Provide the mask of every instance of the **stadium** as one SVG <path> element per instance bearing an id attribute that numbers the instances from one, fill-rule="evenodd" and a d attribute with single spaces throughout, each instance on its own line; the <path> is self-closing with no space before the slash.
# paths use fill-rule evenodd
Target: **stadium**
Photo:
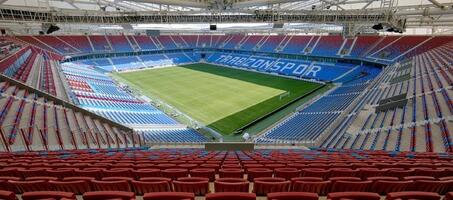
<path id="1" fill-rule="evenodd" d="M 153 200 L 347 200 L 453 200 L 453 23 L 453 0 L 136 0 L 0 0 L 0 199 L 11 200 L 132 200 L 136 199 Z"/>

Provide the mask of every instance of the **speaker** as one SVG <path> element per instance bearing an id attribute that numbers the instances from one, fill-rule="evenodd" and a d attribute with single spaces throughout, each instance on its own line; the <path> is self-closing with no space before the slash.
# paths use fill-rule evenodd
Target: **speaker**
<path id="1" fill-rule="evenodd" d="M 59 27 L 55 25 L 50 25 L 49 29 L 47 30 L 46 34 L 50 34 L 59 30 L 60 30 L 60 27 Z"/>
<path id="2" fill-rule="evenodd" d="M 146 30 L 146 35 L 149 36 L 160 36 L 160 30 Z"/>
<path id="3" fill-rule="evenodd" d="M 55 25 L 56 24 L 47 23 L 43 23 L 42 26 L 42 31 L 47 34 L 50 34 L 54 32 L 59 30 L 61 28 Z"/>
<path id="4" fill-rule="evenodd" d="M 1 34 L 4 35 L 6 34 L 6 30 L 4 29 L 0 29 Z"/>
<path id="5" fill-rule="evenodd" d="M 217 30 L 217 26 L 215 25 L 210 25 L 210 30 L 212 31 L 216 31 Z"/>

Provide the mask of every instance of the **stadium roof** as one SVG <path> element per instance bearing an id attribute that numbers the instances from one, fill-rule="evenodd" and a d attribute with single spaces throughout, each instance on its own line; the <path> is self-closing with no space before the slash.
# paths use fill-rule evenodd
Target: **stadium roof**
<path id="1" fill-rule="evenodd" d="M 189 30 L 207 31 L 207 25 L 212 24 L 235 23 L 231 26 L 225 25 L 223 30 L 228 32 L 247 31 L 240 23 L 254 23 L 251 30 L 264 31 L 269 30 L 273 23 L 286 23 L 283 30 L 288 31 L 301 29 L 305 32 L 337 31 L 337 26 L 351 28 L 355 32 L 363 31 L 363 27 L 367 27 L 369 31 L 372 24 L 381 23 L 388 24 L 389 27 L 405 28 L 424 27 L 448 32 L 453 25 L 453 0 L 0 0 L 0 26 L 4 27 L 15 32 L 27 33 L 27 30 L 33 32 L 41 27 L 41 23 L 56 23 L 68 32 L 74 31 L 93 32 L 113 31 L 123 29 L 143 30 L 145 26 L 151 29 L 170 30 L 182 32 Z M 177 28 L 173 25 L 155 25 L 159 24 L 182 24 L 187 24 Z M 278 32 L 282 30 L 274 30 L 271 32 Z"/>

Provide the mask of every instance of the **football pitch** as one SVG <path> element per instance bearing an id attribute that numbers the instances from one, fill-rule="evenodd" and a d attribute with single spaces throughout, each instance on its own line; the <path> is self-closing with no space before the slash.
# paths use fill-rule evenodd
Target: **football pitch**
<path id="1" fill-rule="evenodd" d="M 120 73 L 119 76 L 140 90 L 145 95 L 157 98 L 176 108 L 194 119 L 223 134 L 228 135 L 258 119 L 278 109 L 299 98 L 320 88 L 320 84 L 275 76 L 229 68 L 206 64 L 192 64 L 183 66 L 144 70 Z"/>

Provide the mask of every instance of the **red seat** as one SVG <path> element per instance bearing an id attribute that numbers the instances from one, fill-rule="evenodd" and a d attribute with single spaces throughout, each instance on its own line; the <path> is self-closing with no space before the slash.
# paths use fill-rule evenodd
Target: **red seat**
<path id="1" fill-rule="evenodd" d="M 108 170 L 103 170 L 103 172 L 102 172 L 104 177 L 134 177 L 132 173 L 132 169 L 116 168 Z"/>
<path id="2" fill-rule="evenodd" d="M 218 193 L 214 193 L 208 194 L 206 196 L 206 200 L 230 200 L 234 199 L 239 200 L 256 200 L 256 195 L 251 193 L 239 192 L 222 192 Z"/>
<path id="3" fill-rule="evenodd" d="M 165 177 L 169 178 L 173 180 L 177 180 L 179 178 L 184 177 L 188 177 L 189 173 L 187 169 L 166 169 L 162 171 L 163 178 L 164 177 Z"/>
<path id="4" fill-rule="evenodd" d="M 377 176 L 375 177 L 369 177 L 365 180 L 369 180 L 374 182 L 380 180 L 392 181 L 396 181 L 400 180 L 396 177 L 381 176 Z"/>
<path id="5" fill-rule="evenodd" d="M 258 178 L 255 178 L 253 189 L 253 192 L 260 196 L 262 195 L 266 195 L 267 193 L 280 192 L 288 192 L 290 188 L 291 182 L 287 181 L 283 178 L 262 177 Z"/>
<path id="6" fill-rule="evenodd" d="M 74 181 L 49 181 L 49 184 L 53 190 L 65 192 L 72 192 L 78 195 L 80 195 L 86 192 L 92 191 L 91 190 L 91 186 L 89 182 L 88 181 L 78 180 Z"/>
<path id="7" fill-rule="evenodd" d="M 171 190 L 171 179 L 167 178 L 157 177 L 151 178 L 153 177 L 149 177 L 147 178 L 143 178 L 139 181 L 134 181 L 136 180 L 131 181 L 132 186 L 137 194 L 142 195 L 146 193 L 153 192 L 170 192 Z"/>
<path id="8" fill-rule="evenodd" d="M 219 178 L 221 179 L 217 179 L 214 183 L 215 192 L 249 192 L 249 183 L 248 181 L 241 178 Z"/>
<path id="9" fill-rule="evenodd" d="M 332 183 L 332 187 L 331 191 L 334 192 L 364 192 L 368 191 L 372 183 L 372 181 L 346 181 L 341 180 L 333 182 Z"/>
<path id="10" fill-rule="evenodd" d="M 201 177 L 208 178 L 210 182 L 215 180 L 215 173 L 216 173 L 215 169 L 199 168 L 195 168 L 197 169 L 191 169 L 190 172 L 190 176 L 193 177 Z"/>
<path id="11" fill-rule="evenodd" d="M 230 168 L 226 169 L 219 169 L 219 178 L 243 178 L 244 176 L 244 170 L 240 169 Z"/>
<path id="12" fill-rule="evenodd" d="M 35 176 L 33 177 L 26 177 L 25 180 L 28 181 L 42 180 L 47 181 L 54 180 L 58 180 L 58 178 L 57 177 L 41 176 Z"/>
<path id="13" fill-rule="evenodd" d="M 15 193 L 10 191 L 0 190 L 0 199 L 5 200 L 17 200 Z"/>
<path id="14" fill-rule="evenodd" d="M 362 180 L 358 177 L 332 177 L 328 179 L 333 183 L 335 183 L 337 181 L 360 181 Z"/>
<path id="15" fill-rule="evenodd" d="M 406 176 L 408 177 L 403 177 L 402 180 L 408 180 L 406 181 L 413 180 L 411 181 L 422 180 L 436 180 L 436 178 L 429 176 Z"/>
<path id="16" fill-rule="evenodd" d="M 125 181 L 129 182 L 133 180 L 135 180 L 131 177 L 119 176 L 121 177 L 104 177 L 100 180 L 105 181 L 112 181 L 125 180 Z"/>
<path id="17" fill-rule="evenodd" d="M 331 181 L 310 181 L 298 180 L 294 180 L 292 186 L 292 191 L 297 192 L 303 192 L 316 193 L 323 196 L 327 194 L 329 192 L 331 184 Z"/>
<path id="18" fill-rule="evenodd" d="M 410 169 L 410 170 L 391 169 L 387 172 L 386 171 L 386 176 L 398 177 L 399 179 L 403 179 L 403 177 L 410 176 L 414 175 L 415 170 Z"/>
<path id="19" fill-rule="evenodd" d="M 123 191 L 128 192 L 132 191 L 128 181 L 124 180 L 110 181 L 104 181 L 92 180 L 91 182 L 95 191 Z"/>
<path id="20" fill-rule="evenodd" d="M 207 164 L 202 164 L 198 167 L 201 168 L 203 168 L 214 169 L 217 174 L 219 169 L 220 169 L 220 165 L 218 164 L 211 164 L 205 163 Z"/>
<path id="21" fill-rule="evenodd" d="M 393 192 L 398 192 L 407 191 L 407 190 L 411 185 L 413 182 L 414 181 L 409 181 L 381 180 L 376 180 L 378 181 L 374 181 L 371 188 L 371 191 L 379 194 L 384 195 Z"/>
<path id="22" fill-rule="evenodd" d="M 267 199 L 270 200 L 318 200 L 318 194 L 314 193 L 302 192 L 278 192 L 276 193 L 268 193 L 267 195 Z"/>
<path id="23" fill-rule="evenodd" d="M 203 196 L 207 193 L 209 192 L 209 180 L 208 178 L 194 177 L 185 177 L 181 178 L 177 178 L 179 179 L 175 181 L 173 181 L 174 191 L 177 192 L 186 192 L 193 193 L 197 196 Z"/>
<path id="24" fill-rule="evenodd" d="M 147 193 L 143 196 L 143 200 L 193 200 L 195 199 L 195 195 L 193 193 L 179 192 L 157 192 L 155 193 Z"/>
<path id="25" fill-rule="evenodd" d="M 31 200 L 48 199 L 61 200 L 59 199 L 70 200 L 76 200 L 76 197 L 74 193 L 70 192 L 50 191 L 37 191 L 35 192 L 26 192 L 22 195 L 22 199 L 25 200 Z"/>
<path id="26" fill-rule="evenodd" d="M 364 180 L 368 178 L 369 177 L 373 177 L 385 175 L 383 174 L 388 170 L 384 170 L 376 168 L 359 168 L 357 174 L 357 176 L 363 179 Z"/>
<path id="27" fill-rule="evenodd" d="M 0 177 L 5 177 L 3 176 L 12 177 L 22 177 L 18 172 L 19 169 L 23 169 L 24 168 L 10 167 L 6 167 L 8 168 L 4 168 L 0 169 Z"/>
<path id="28" fill-rule="evenodd" d="M 56 169 L 48 170 L 46 171 L 48 175 L 49 176 L 53 177 L 57 177 L 59 179 L 63 179 L 65 177 L 73 176 L 73 174 L 74 170 L 72 169 L 66 169 L 62 168 L 64 169 Z"/>
<path id="29" fill-rule="evenodd" d="M 112 199 L 119 200 L 135 200 L 135 195 L 133 192 L 115 191 L 94 191 L 92 192 L 87 192 L 83 194 L 83 200 L 114 200 Z"/>
<path id="30" fill-rule="evenodd" d="M 336 192 L 334 193 L 329 193 L 327 196 L 327 200 L 345 200 L 349 199 L 356 200 L 380 200 L 380 195 L 376 193 L 366 192 Z"/>
<path id="31" fill-rule="evenodd" d="M 443 176 L 445 172 L 445 170 L 443 169 L 415 169 L 415 175 L 420 176 L 429 176 L 437 178 Z"/>
<path id="32" fill-rule="evenodd" d="M 453 180 L 447 180 L 443 181 L 439 180 L 416 180 L 414 183 L 414 187 L 415 191 L 419 191 L 430 192 L 438 193 L 442 195 L 450 191 L 449 188 L 449 187 L 453 186 Z"/>
<path id="33" fill-rule="evenodd" d="M 85 169 L 81 170 L 74 170 L 73 174 L 75 175 L 73 176 L 84 177 L 94 177 L 96 179 L 100 180 L 102 177 L 102 170 L 98 169 Z"/>
<path id="34" fill-rule="evenodd" d="M 279 177 L 284 178 L 287 180 L 291 180 L 291 178 L 300 177 L 301 171 L 296 168 L 276 168 L 275 170 L 274 168 L 275 176 L 275 177 Z"/>
<path id="35" fill-rule="evenodd" d="M 139 169 L 134 171 L 135 177 L 137 177 L 139 179 L 145 177 L 160 177 L 162 176 L 161 171 L 160 169 Z"/>
<path id="36" fill-rule="evenodd" d="M 302 169 L 302 177 L 320 177 L 324 179 L 325 179 L 329 176 L 330 170 L 319 169 L 315 168 L 305 168 L 307 169 Z"/>
<path id="37" fill-rule="evenodd" d="M 272 177 L 273 173 L 273 171 L 269 169 L 265 168 L 249 168 L 251 169 L 247 169 L 247 173 L 248 177 L 247 179 L 252 182 L 255 178 L 268 177 Z"/>
<path id="38" fill-rule="evenodd" d="M 17 181 L 9 180 L 8 182 L 13 185 L 16 189 L 17 192 L 20 193 L 36 191 L 47 191 L 51 190 L 49 188 L 48 182 L 43 180 L 27 181 Z"/>
<path id="39" fill-rule="evenodd" d="M 20 181 L 20 178 L 18 177 L 12 177 L 2 176 L 4 177 L 0 177 L 0 189 L 8 191 L 11 191 L 19 193 L 19 192 L 16 191 L 16 187 L 12 184 L 9 182 L 8 182 L 9 180 Z"/>
<path id="40" fill-rule="evenodd" d="M 395 192 L 387 194 L 386 199 L 387 200 L 397 200 L 395 199 L 402 200 L 410 200 L 414 199 L 429 200 L 440 200 L 441 198 L 441 196 L 439 194 L 430 192 L 423 192 L 413 191 L 410 191 L 406 192 Z"/>
<path id="41" fill-rule="evenodd" d="M 330 177 L 354 177 L 358 170 L 349 169 L 345 168 L 331 168 L 330 171 Z"/>
<path id="42" fill-rule="evenodd" d="M 75 176 L 73 177 L 67 177 L 63 178 L 63 181 L 80 181 L 80 180 L 89 182 L 89 184 L 92 180 L 96 180 L 95 179 L 94 177 L 83 177 Z"/>
<path id="43" fill-rule="evenodd" d="M 450 192 L 445 195 L 445 200 L 453 200 L 453 192 Z"/>
<path id="44" fill-rule="evenodd" d="M 18 172 L 24 178 L 36 176 L 46 176 L 46 170 L 48 169 L 42 168 L 31 168 L 29 169 L 19 169 Z"/>

